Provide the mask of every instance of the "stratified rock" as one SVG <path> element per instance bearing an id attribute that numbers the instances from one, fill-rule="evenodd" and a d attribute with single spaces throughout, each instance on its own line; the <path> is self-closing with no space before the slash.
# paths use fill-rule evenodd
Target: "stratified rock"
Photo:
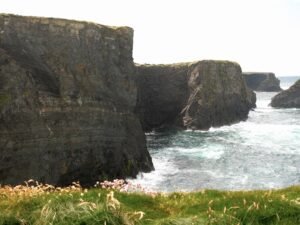
<path id="1" fill-rule="evenodd" d="M 109 27 L 91 23 L 47 18 L 23 17 L 8 15 L 0 15 L 0 184 L 17 184 L 31 178 L 43 182 L 60 185 L 64 185 L 78 180 L 84 185 L 92 185 L 98 180 L 134 176 L 140 171 L 150 171 L 153 167 L 150 156 L 146 148 L 145 137 L 138 118 L 133 112 L 136 102 L 137 91 L 133 76 L 135 72 L 132 55 L 133 29 L 126 27 Z"/>
<path id="2" fill-rule="evenodd" d="M 244 78 L 248 87 L 255 91 L 268 92 L 278 92 L 282 90 L 280 86 L 280 80 L 276 78 L 274 73 L 265 73 L 253 72 L 255 73 L 250 72 L 248 73 L 243 73 Z"/>
<path id="3" fill-rule="evenodd" d="M 300 80 L 297 81 L 297 82 L 288 89 L 281 92 L 272 98 L 271 105 L 272 107 L 285 108 L 300 108 Z"/>
<path id="4" fill-rule="evenodd" d="M 187 129 L 206 129 L 229 124 L 246 119 L 250 109 L 255 107 L 256 98 L 254 92 L 248 89 L 242 76 L 241 69 L 239 65 L 235 63 L 226 61 L 198 61 L 200 62 L 165 65 L 137 65 L 138 101 L 136 110 L 140 117 L 144 130 L 149 131 L 156 128 L 173 127 L 179 127 Z"/>

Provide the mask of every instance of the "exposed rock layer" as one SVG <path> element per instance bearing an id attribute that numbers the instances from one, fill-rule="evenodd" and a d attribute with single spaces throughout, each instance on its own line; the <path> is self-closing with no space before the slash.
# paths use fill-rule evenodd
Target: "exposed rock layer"
<path id="1" fill-rule="evenodd" d="M 297 82 L 288 89 L 281 92 L 272 98 L 271 105 L 272 107 L 285 108 L 300 108 L 300 80 L 297 81 Z"/>
<path id="2" fill-rule="evenodd" d="M 149 131 L 155 128 L 172 127 L 179 127 L 187 129 L 207 129 L 213 126 L 219 126 L 229 124 L 246 119 L 250 109 L 255 107 L 255 94 L 247 88 L 242 75 L 240 66 L 238 64 L 226 61 L 198 61 L 200 62 L 165 65 L 137 65 L 138 101 L 136 110 L 140 117 L 144 130 Z"/>
<path id="3" fill-rule="evenodd" d="M 255 91 L 272 92 L 277 92 L 282 90 L 280 86 L 280 80 L 276 78 L 274 73 L 261 73 L 255 72 L 257 73 L 243 73 L 246 83 L 248 87 Z"/>
<path id="4" fill-rule="evenodd" d="M 145 137 L 138 119 L 133 112 L 135 106 L 137 93 L 133 75 L 135 71 L 132 55 L 133 29 L 126 27 L 109 27 L 91 23 L 45 18 L 23 17 L 8 15 L 0 15 L 0 184 L 16 184 L 31 178 L 43 182 L 62 185 L 78 180 L 85 185 L 91 185 L 98 180 L 128 176 L 134 176 L 140 171 L 148 171 L 154 168 L 145 144 Z"/>

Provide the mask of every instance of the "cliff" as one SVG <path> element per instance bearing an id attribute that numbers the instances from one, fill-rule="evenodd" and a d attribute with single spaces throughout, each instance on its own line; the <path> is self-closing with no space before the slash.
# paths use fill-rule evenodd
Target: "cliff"
<path id="1" fill-rule="evenodd" d="M 288 89 L 281 92 L 272 98 L 271 105 L 272 107 L 285 108 L 300 108 L 300 80 L 297 81 L 297 82 Z"/>
<path id="2" fill-rule="evenodd" d="M 61 19 L 26 17 L 0 14 L 0 184 L 17 184 L 31 178 L 46 183 L 62 185 L 78 180 L 84 185 L 92 185 L 98 180 L 136 175 L 140 171 L 149 171 L 153 169 L 151 158 L 146 148 L 145 137 L 138 119 L 133 112 L 136 102 L 137 90 L 134 80 L 135 70 L 132 57 L 133 35 L 133 29 L 126 27 L 109 27 L 92 23 L 71 21 Z"/>
<path id="3" fill-rule="evenodd" d="M 282 90 L 280 86 L 280 80 L 276 78 L 274 73 L 261 73 L 255 72 L 257 73 L 243 73 L 244 78 L 248 87 L 255 91 L 270 92 L 278 92 Z"/>
<path id="4" fill-rule="evenodd" d="M 138 101 L 136 111 L 140 118 L 144 130 L 149 131 L 156 128 L 173 127 L 188 129 L 206 129 L 219 126 L 226 125 L 246 119 L 250 109 L 255 107 L 256 98 L 254 93 L 248 89 L 242 76 L 241 69 L 239 65 L 235 63 L 226 61 L 198 61 L 200 62 L 165 65 L 137 65 Z"/>

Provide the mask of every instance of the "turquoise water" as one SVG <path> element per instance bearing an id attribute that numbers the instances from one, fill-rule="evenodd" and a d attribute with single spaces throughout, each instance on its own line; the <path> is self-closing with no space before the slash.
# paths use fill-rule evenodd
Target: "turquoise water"
<path id="1" fill-rule="evenodd" d="M 131 181 L 140 184 L 147 189 L 159 191 L 194 190 L 205 188 L 237 190 L 244 189 L 254 189 L 279 188 L 296 184 L 300 184 L 300 109 L 274 109 L 268 106 L 272 97 L 277 93 L 271 93 L 261 92 L 257 94 L 257 108 L 250 112 L 248 120 L 229 126 L 225 126 L 218 128 L 213 128 L 208 131 L 186 131 L 163 133 L 151 133 L 147 134 L 147 140 L 148 148 L 153 159 L 154 165 L 156 170 L 150 173 L 139 174 L 138 178 Z M 286 88 L 294 82 L 291 79 L 281 84 L 283 88 Z"/>

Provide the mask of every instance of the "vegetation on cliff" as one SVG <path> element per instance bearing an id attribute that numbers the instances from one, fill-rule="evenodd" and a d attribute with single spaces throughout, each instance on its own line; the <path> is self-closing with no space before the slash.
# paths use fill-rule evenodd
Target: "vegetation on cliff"
<path id="1" fill-rule="evenodd" d="M 166 194 L 162 193 L 129 192 L 124 189 L 118 189 L 110 190 L 107 188 L 96 187 L 88 190 L 81 188 L 79 184 L 75 183 L 71 186 L 64 188 L 55 188 L 50 185 L 41 185 L 32 181 L 23 186 L 10 187 L 6 186 L 0 188 L 0 225 L 16 224 L 58 224 L 62 225 L 73 224 L 115 224 L 113 225 L 124 224 L 130 225 L 139 224 L 233 224 L 275 224 L 294 225 L 300 223 L 300 186 L 295 186 L 280 190 L 248 191 L 231 192 L 227 191 L 203 190 L 187 193 L 182 192 Z"/>

